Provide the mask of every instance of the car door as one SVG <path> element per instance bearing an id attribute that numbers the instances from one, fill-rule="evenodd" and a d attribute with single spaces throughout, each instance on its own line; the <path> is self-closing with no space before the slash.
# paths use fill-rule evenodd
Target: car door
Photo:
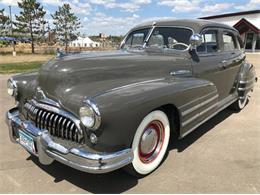
<path id="1" fill-rule="evenodd" d="M 237 38 L 237 32 L 225 29 L 223 29 L 221 33 L 222 51 L 223 49 L 224 56 L 225 56 L 223 61 L 222 62 L 223 75 L 226 82 L 225 81 L 225 86 L 226 86 L 223 90 L 226 95 L 234 94 L 235 86 L 238 74 L 239 73 L 242 62 L 245 58 L 245 56 L 241 50 Z"/>
<path id="2" fill-rule="evenodd" d="M 216 87 L 219 95 L 219 100 L 220 100 L 224 99 L 227 95 L 225 92 L 225 80 L 225 71 L 222 67 L 223 64 L 226 57 L 225 53 L 222 51 L 221 40 L 221 33 L 220 29 L 216 28 L 208 28 L 203 30 L 201 34 L 203 40 L 201 45 L 196 48 L 197 50 L 197 54 L 198 58 L 197 60 L 193 60 L 193 72 L 195 76 L 212 82 Z"/>

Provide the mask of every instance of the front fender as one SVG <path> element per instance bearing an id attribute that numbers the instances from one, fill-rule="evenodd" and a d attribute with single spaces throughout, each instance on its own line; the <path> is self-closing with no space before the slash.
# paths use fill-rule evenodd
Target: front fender
<path id="1" fill-rule="evenodd" d="M 162 106 L 170 104 L 175 106 L 179 110 L 180 120 L 180 124 L 190 116 L 188 115 L 182 116 L 182 113 L 189 109 L 190 106 L 193 106 L 203 101 L 202 97 L 209 94 L 217 94 L 216 88 L 212 83 L 207 81 L 189 77 L 181 78 L 175 78 L 174 77 L 167 79 L 163 78 L 129 85 L 108 91 L 95 97 L 96 102 L 98 103 L 102 118 L 101 130 L 99 136 L 99 143 L 95 146 L 97 150 L 106 151 L 114 151 L 128 147 L 130 147 L 137 128 L 145 116 L 153 110 Z M 181 129 L 181 133 L 185 133 L 194 123 L 191 123 Z M 194 112 L 200 112 L 199 109 Z"/>

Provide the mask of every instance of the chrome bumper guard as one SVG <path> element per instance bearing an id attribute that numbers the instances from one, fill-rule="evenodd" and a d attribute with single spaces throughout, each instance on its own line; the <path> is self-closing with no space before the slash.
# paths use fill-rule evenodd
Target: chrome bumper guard
<path id="1" fill-rule="evenodd" d="M 22 121 L 19 117 L 19 112 L 17 108 L 13 108 L 6 113 L 6 122 L 9 128 L 9 135 L 12 142 L 16 143 L 20 143 L 18 138 L 14 135 L 18 135 L 18 130 L 21 130 L 30 135 L 33 139 L 36 145 L 37 150 L 36 154 L 31 153 L 37 156 L 41 164 L 47 165 L 51 164 L 55 160 L 56 160 L 71 167 L 79 170 L 84 172 L 93 173 L 104 173 L 113 171 L 131 163 L 133 158 L 133 153 L 131 149 L 127 149 L 113 153 L 100 153 L 89 152 L 80 148 L 67 148 L 58 143 L 54 142 L 50 136 L 48 130 L 41 130 L 34 126 L 32 122 L 28 121 Z M 28 152 L 28 150 L 24 147 Z"/>

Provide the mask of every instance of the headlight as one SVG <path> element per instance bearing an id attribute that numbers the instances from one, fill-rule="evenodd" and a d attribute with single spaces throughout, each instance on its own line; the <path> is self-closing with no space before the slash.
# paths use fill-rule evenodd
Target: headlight
<path id="1" fill-rule="evenodd" d="M 15 81 L 11 78 L 7 81 L 7 91 L 10 96 L 17 96 L 17 85 Z"/>
<path id="2" fill-rule="evenodd" d="M 84 103 L 85 105 L 81 107 L 79 111 L 80 119 L 83 125 L 88 128 L 94 130 L 98 129 L 101 123 L 101 118 L 99 110 L 97 106 L 93 100 L 91 100 L 87 99 Z"/>
<path id="3" fill-rule="evenodd" d="M 92 108 L 88 106 L 85 106 L 80 108 L 80 114 L 79 112 L 81 121 L 83 124 L 83 125 L 89 128 L 93 127 L 95 122 L 95 117 L 94 112 Z"/>

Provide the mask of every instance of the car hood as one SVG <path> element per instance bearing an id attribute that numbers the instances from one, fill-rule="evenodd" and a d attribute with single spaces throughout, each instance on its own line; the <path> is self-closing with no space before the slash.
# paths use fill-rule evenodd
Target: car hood
<path id="1" fill-rule="evenodd" d="M 169 75 L 169 72 L 174 70 L 185 63 L 183 56 L 161 55 L 151 54 L 142 51 L 136 52 L 129 52 L 119 50 L 121 51 L 105 52 L 92 52 L 84 54 L 76 54 L 54 59 L 51 61 L 43 65 L 39 72 L 38 81 L 39 86 L 44 92 L 46 96 L 54 100 L 59 101 L 63 106 L 71 108 L 80 106 L 85 97 L 94 97 L 104 93 L 110 90 L 128 86 L 134 83 L 147 82 L 157 79 L 164 78 Z"/>

